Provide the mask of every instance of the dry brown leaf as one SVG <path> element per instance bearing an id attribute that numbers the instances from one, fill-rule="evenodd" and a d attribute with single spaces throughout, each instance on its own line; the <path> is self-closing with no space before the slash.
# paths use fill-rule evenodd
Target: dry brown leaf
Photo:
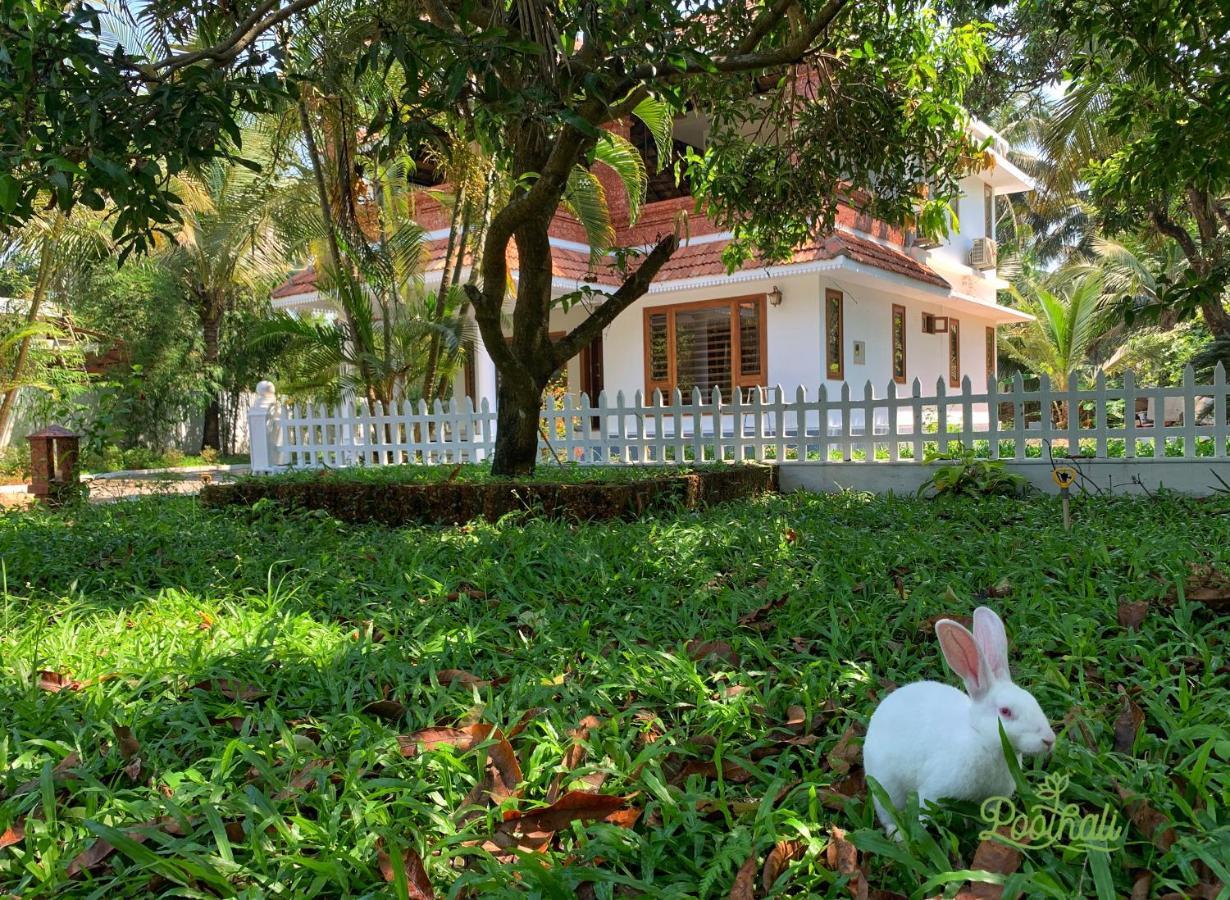
<path id="1" fill-rule="evenodd" d="M 492 682 L 482 679 L 468 671 L 457 669 L 444 669 L 436 672 L 436 678 L 441 686 L 446 686 L 456 683 L 481 687 L 489 686 Z"/>
<path id="2" fill-rule="evenodd" d="M 1230 576 L 1213 565 L 1200 563 L 1191 563 L 1184 584 L 1183 594 L 1187 600 L 1203 603 L 1215 610 L 1223 610 L 1230 606 Z M 1177 599 L 1177 588 L 1172 584 L 1165 599 L 1173 604 Z"/>
<path id="3" fill-rule="evenodd" d="M 0 834 L 0 849 L 8 847 L 21 842 L 25 837 L 24 824 L 24 816 L 17 820 Z"/>
<path id="4" fill-rule="evenodd" d="M 582 764 L 587 754 L 584 742 L 588 740 L 590 731 L 601 726 L 602 720 L 595 716 L 590 715 L 583 718 L 576 729 L 570 730 L 569 734 L 573 742 L 565 754 L 562 763 L 563 771 L 555 776 L 547 792 L 546 798 L 548 804 L 554 803 L 562 793 L 562 786 L 570 774 Z"/>
<path id="5" fill-rule="evenodd" d="M 363 712 L 378 718 L 389 721 L 396 721 L 401 719 L 406 711 L 404 705 L 398 701 L 389 699 L 383 699 L 369 703 L 363 707 Z"/>
<path id="6" fill-rule="evenodd" d="M 808 730 L 808 723 L 805 707 L 798 705 L 791 705 L 787 711 L 786 727 L 793 732 L 798 733 Z"/>
<path id="7" fill-rule="evenodd" d="M 130 727 L 119 725 L 113 725 L 113 731 L 117 740 L 118 748 L 122 759 L 126 761 L 130 760 L 139 753 L 141 744 L 134 736 Z"/>
<path id="8" fill-rule="evenodd" d="M 108 842 L 100 838 L 71 860 L 67 866 L 66 873 L 69 878 L 75 878 L 87 871 L 97 871 L 114 852 L 116 848 Z M 155 831 L 159 830 L 172 835 L 182 835 L 185 831 L 175 820 L 166 817 L 145 822 L 125 832 L 127 838 L 137 843 L 143 843 L 149 840 Z"/>
<path id="9" fill-rule="evenodd" d="M 715 640 L 703 641 L 698 638 L 688 642 L 686 646 L 687 655 L 694 661 L 701 662 L 711 657 L 719 659 L 729 663 L 733 666 L 739 666 L 739 657 L 727 642 Z"/>
<path id="10" fill-rule="evenodd" d="M 755 900 L 755 882 L 757 870 L 757 858 L 754 852 L 745 862 L 737 873 L 728 900 Z"/>
<path id="11" fill-rule="evenodd" d="M 1141 870 L 1135 876 L 1131 893 L 1130 900 L 1150 900 L 1153 878 L 1152 873 L 1146 870 Z"/>
<path id="12" fill-rule="evenodd" d="M 547 846 L 555 832 L 568 827 L 574 821 L 604 821 L 630 829 L 642 811 L 628 806 L 631 796 L 606 795 L 583 791 L 569 791 L 554 803 L 544 808 L 524 813 L 509 812 L 490 839 L 482 845 L 493 853 L 507 853 L 515 848 L 537 852 Z"/>
<path id="13" fill-rule="evenodd" d="M 827 808 L 836 811 L 844 811 L 847 802 L 851 799 L 858 799 L 866 796 L 867 788 L 865 773 L 861 767 L 855 767 L 851 772 L 840 780 L 827 787 L 820 790 L 820 797 L 823 805 Z"/>
<path id="14" fill-rule="evenodd" d="M 1131 601 L 1121 600 L 1118 605 L 1117 620 L 1119 625 L 1129 630 L 1138 630 L 1143 622 L 1148 616 L 1150 605 L 1148 601 Z"/>
<path id="15" fill-rule="evenodd" d="M 534 707 L 525 711 L 517 722 L 506 731 L 505 736 L 510 741 L 514 739 L 523 732 L 528 725 L 544 713 L 547 709 L 540 707 Z"/>
<path id="16" fill-rule="evenodd" d="M 1119 715 L 1114 724 L 1114 750 L 1119 753 L 1130 755 L 1138 733 L 1144 722 L 1144 712 L 1125 692 L 1122 696 L 1122 703 Z"/>
<path id="17" fill-rule="evenodd" d="M 830 769 L 843 775 L 849 773 L 852 764 L 860 758 L 861 752 L 861 747 L 856 740 L 859 735 L 859 730 L 855 724 L 850 724 L 842 735 L 837 744 L 827 755 L 826 760 Z"/>
<path id="18" fill-rule="evenodd" d="M 76 680 L 65 674 L 47 670 L 43 670 L 38 673 L 38 688 L 53 693 L 58 693 L 64 690 L 79 691 L 86 683 Z"/>
<path id="19" fill-rule="evenodd" d="M 767 614 L 783 606 L 789 599 L 789 595 L 784 594 L 779 597 L 738 618 L 738 624 L 763 630 L 771 624 L 764 621 Z"/>
<path id="20" fill-rule="evenodd" d="M 826 848 L 826 860 L 829 868 L 841 875 L 848 876 L 847 890 L 855 900 L 869 900 L 869 887 L 862 871 L 858 864 L 858 852 L 855 846 L 848 841 L 844 830 L 836 826 L 831 826 L 829 843 Z"/>
<path id="21" fill-rule="evenodd" d="M 796 840 L 789 841 L 778 841 L 766 858 L 762 875 L 762 887 L 764 891 L 768 892 L 790 863 L 803 857 L 806 850 L 806 843 Z"/>
<path id="22" fill-rule="evenodd" d="M 435 894 L 420 857 L 414 850 L 407 848 L 402 852 L 401 867 L 407 887 L 410 900 L 434 900 Z M 377 854 L 378 864 L 385 883 L 395 882 L 396 876 L 392 861 L 387 852 L 381 848 Z"/>
<path id="23" fill-rule="evenodd" d="M 1148 803 L 1144 798 L 1132 793 L 1116 783 L 1116 789 L 1125 804 L 1125 810 L 1129 819 L 1144 837 L 1152 841 L 1157 848 L 1166 853 L 1177 841 L 1177 835 L 1173 827 L 1162 827 L 1169 821 L 1167 817 Z"/>
<path id="24" fill-rule="evenodd" d="M 986 839 L 979 844 L 970 867 L 974 870 L 983 871 L 1006 876 L 1015 873 L 1021 864 L 1021 852 L 1015 848 L 992 839 Z M 969 900 L 998 900 L 1004 893 L 1003 885 L 970 881 L 958 895 Z M 1008 826 L 1004 826 L 997 830 L 1002 834 L 1008 835 L 1010 831 Z"/>
<path id="25" fill-rule="evenodd" d="M 796 543 L 798 540 L 798 532 L 793 528 L 788 528 L 784 530 L 783 536 L 787 543 Z"/>
<path id="26" fill-rule="evenodd" d="M 482 600 L 488 599 L 486 592 L 472 586 L 462 585 L 457 590 L 452 592 L 447 595 L 448 601 L 455 601 L 465 596 L 471 599 Z"/>
<path id="27" fill-rule="evenodd" d="M 203 680 L 195 684 L 194 688 L 201 691 L 217 693 L 231 700 L 250 702 L 266 697 L 268 692 L 254 685 L 223 677 L 221 678 Z"/>

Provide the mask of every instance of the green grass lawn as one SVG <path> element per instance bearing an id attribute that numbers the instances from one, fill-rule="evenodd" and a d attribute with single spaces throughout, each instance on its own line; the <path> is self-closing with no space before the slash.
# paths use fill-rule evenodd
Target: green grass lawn
<path id="1" fill-rule="evenodd" d="M 1149 871 L 1153 895 L 1215 896 L 1230 856 L 1227 618 L 1175 592 L 1194 562 L 1230 567 L 1230 500 L 1077 500 L 1074 532 L 1065 535 L 1055 501 L 960 503 L 796 494 L 632 523 L 580 526 L 522 518 L 452 529 L 347 527 L 319 515 L 203 510 L 190 498 L 89 506 L 64 517 L 16 513 L 0 516 L 0 847 L 0 892 L 30 897 L 391 895 L 406 887 L 402 866 L 380 866 L 378 852 L 417 851 L 439 896 L 727 897 L 754 879 L 756 896 L 845 897 L 858 894 L 827 844 L 835 827 L 859 848 L 858 865 L 878 897 L 955 894 L 979 844 L 977 809 L 954 804 L 899 846 L 885 841 L 849 768 L 858 740 L 842 739 L 893 685 L 924 677 L 950 680 L 925 619 L 990 602 L 1007 620 L 1014 673 L 1062 728 L 1054 757 L 1025 767 L 1032 785 L 1048 770 L 1071 776 L 1065 799 L 1091 811 L 1110 805 L 1127 822 L 1120 790 L 1143 797 L 1121 848 L 1093 856 L 1054 848 L 1026 852 L 1006 896 L 1124 896 Z M 503 814 L 536 809 L 566 789 L 595 790 L 613 801 L 584 798 L 595 822 L 560 814 L 502 822 Z M 799 841 L 774 888 L 762 887 L 764 858 L 779 841 Z M 1118 624 L 1119 600 L 1155 601 L 1137 631 Z M 432 725 L 470 729 L 424 735 L 398 742 Z"/>

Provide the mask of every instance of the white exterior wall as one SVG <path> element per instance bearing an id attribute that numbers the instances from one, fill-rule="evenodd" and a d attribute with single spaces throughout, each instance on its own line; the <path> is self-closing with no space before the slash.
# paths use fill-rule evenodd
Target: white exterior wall
<path id="1" fill-rule="evenodd" d="M 907 391 L 916 377 L 922 382 L 924 394 L 933 394 L 937 379 L 948 376 L 948 334 L 930 335 L 922 333 L 922 312 L 956 316 L 961 322 L 962 375 L 969 375 L 974 391 L 985 390 L 985 327 L 994 323 L 991 318 L 981 318 L 937 300 L 927 301 L 913 293 L 895 293 L 890 286 L 877 288 L 833 273 L 811 274 L 646 295 L 621 314 L 604 332 L 605 390 L 611 398 L 621 389 L 629 399 L 638 390 L 645 390 L 644 309 L 653 307 L 766 293 L 775 285 L 783 291 L 783 302 L 778 308 L 766 303 L 767 384 L 792 391 L 801 385 L 814 392 L 823 379 L 825 348 L 823 301 L 826 289 L 841 290 L 845 298 L 844 321 L 845 378 L 853 395 L 860 396 L 869 379 L 877 396 L 883 396 L 891 377 L 891 315 L 894 302 L 906 306 L 907 385 L 898 391 Z M 866 343 L 866 362 L 854 363 L 854 341 Z M 839 395 L 842 381 L 824 380 L 831 397 Z"/>

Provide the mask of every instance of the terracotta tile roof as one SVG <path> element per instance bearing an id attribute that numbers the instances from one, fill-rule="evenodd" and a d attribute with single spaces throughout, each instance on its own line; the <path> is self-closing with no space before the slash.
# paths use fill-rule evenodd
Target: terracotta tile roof
<path id="1" fill-rule="evenodd" d="M 798 248 L 791 262 L 795 264 L 833 259 L 843 256 L 855 262 L 945 289 L 951 286 L 932 269 L 903 252 L 843 230 L 835 232 L 821 241 Z M 658 273 L 655 282 L 661 282 L 727 274 L 722 259 L 722 252 L 727 245 L 727 241 L 714 241 L 680 248 Z M 766 267 L 766 263 L 754 258 L 744 263 L 740 270 L 745 271 Z"/>
<path id="2" fill-rule="evenodd" d="M 275 289 L 271 296 L 275 299 L 315 291 L 316 277 L 314 268 L 310 266 L 295 273 Z"/>

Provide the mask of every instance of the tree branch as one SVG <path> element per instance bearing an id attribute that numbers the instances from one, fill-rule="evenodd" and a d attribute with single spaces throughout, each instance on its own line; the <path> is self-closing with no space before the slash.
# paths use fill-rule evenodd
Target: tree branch
<path id="1" fill-rule="evenodd" d="M 200 50 L 168 57 L 153 65 L 164 76 L 184 67 L 203 61 L 218 63 L 227 63 L 233 60 L 245 49 L 266 32 L 292 16 L 315 5 L 321 0 L 295 0 L 286 7 L 276 9 L 279 0 L 262 0 L 255 10 L 229 35 L 219 43 Z"/>
<path id="2" fill-rule="evenodd" d="M 1199 250 L 1194 240 L 1188 231 L 1175 222 L 1162 209 L 1154 209 L 1151 217 L 1159 232 L 1172 238 L 1179 244 L 1190 264 L 1197 268 L 1201 260 Z"/>
<path id="3" fill-rule="evenodd" d="M 565 337 L 553 345 L 553 354 L 556 367 L 561 366 L 597 337 L 621 312 L 646 293 L 653 279 L 679 246 L 680 240 L 676 233 L 661 239 L 636 271 L 584 321 L 578 325 Z"/>
<path id="4" fill-rule="evenodd" d="M 742 51 L 740 47 L 729 55 L 712 58 L 710 62 L 717 71 L 724 73 L 734 73 L 767 69 L 798 62 L 803 58 L 815 40 L 853 0 L 830 0 L 817 16 L 806 24 L 791 40 L 779 47 L 758 52 L 754 50 Z M 673 63 L 664 62 L 639 65 L 629 76 L 636 82 L 652 79 L 669 80 L 709 72 L 708 68 L 698 63 L 693 63 L 678 69 Z M 775 22 L 769 22 L 764 27 L 766 34 Z M 757 25 L 763 24 L 758 20 L 749 36 L 756 33 Z"/>

